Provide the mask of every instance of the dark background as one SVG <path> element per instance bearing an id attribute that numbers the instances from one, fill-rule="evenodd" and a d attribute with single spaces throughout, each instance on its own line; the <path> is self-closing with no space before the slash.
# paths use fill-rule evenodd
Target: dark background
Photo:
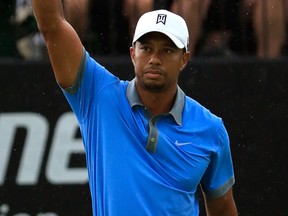
<path id="1" fill-rule="evenodd" d="M 234 187 L 235 198 L 240 216 L 288 216 L 287 200 L 288 130 L 288 63 L 287 59 L 283 59 L 267 61 L 251 58 L 232 59 L 202 58 L 191 61 L 181 75 L 179 85 L 186 93 L 223 118 L 230 137 L 236 177 L 236 183 Z M 51 136 L 55 123 L 59 116 L 70 109 L 65 99 L 55 81 L 49 62 L 0 61 L 0 114 L 11 112 L 32 112 L 41 114 L 47 118 L 51 129 L 45 154 L 45 160 L 50 148 Z M 39 212 L 52 211 L 62 216 L 79 215 L 91 215 L 90 198 L 88 184 L 76 185 L 51 185 L 42 173 L 38 184 L 33 186 L 19 186 L 14 182 L 25 137 L 25 132 L 19 130 L 14 139 L 13 152 L 6 175 L 7 179 L 4 184 L 0 186 L 0 205 L 9 204 L 9 216 L 21 212 L 26 212 L 34 216 Z M 130 80 L 133 76 L 133 69 L 128 56 L 120 56 L 116 57 L 95 57 L 109 70 L 121 78 Z M 83 155 L 78 158 L 78 163 L 85 166 Z M 46 165 L 44 160 L 43 169 Z"/>

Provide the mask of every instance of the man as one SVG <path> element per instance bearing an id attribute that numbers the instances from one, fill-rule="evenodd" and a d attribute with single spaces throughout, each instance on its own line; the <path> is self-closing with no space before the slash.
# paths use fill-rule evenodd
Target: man
<path id="1" fill-rule="evenodd" d="M 125 216 L 134 215 L 140 216 L 153 215 L 199 215 L 197 193 L 199 183 L 205 192 L 207 213 L 211 215 L 232 216 L 237 214 L 232 192 L 234 177 L 227 133 L 220 118 L 216 117 L 195 101 L 185 95 L 177 85 L 178 75 L 185 66 L 189 58 L 188 45 L 188 30 L 184 20 L 179 16 L 164 10 L 147 13 L 140 19 L 135 31 L 133 45 L 130 49 L 131 58 L 135 68 L 135 79 L 129 82 L 120 80 L 94 61 L 83 48 L 79 38 L 74 30 L 64 19 L 61 1 L 57 0 L 33 0 L 33 6 L 38 25 L 45 39 L 53 68 L 56 78 L 78 119 L 86 152 L 89 183 L 92 199 L 93 215 Z"/>

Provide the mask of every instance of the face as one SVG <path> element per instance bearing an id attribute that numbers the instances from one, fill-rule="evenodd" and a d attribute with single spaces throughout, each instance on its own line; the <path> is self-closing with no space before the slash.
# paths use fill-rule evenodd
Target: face
<path id="1" fill-rule="evenodd" d="M 134 67 L 136 78 L 136 84 L 138 88 L 153 92 L 160 92 L 169 90 L 171 88 L 176 88 L 178 80 L 179 73 L 183 70 L 189 58 L 189 52 L 184 52 L 183 49 L 179 49 L 172 41 L 172 40 L 165 35 L 161 33 L 149 33 L 143 36 L 135 43 L 134 47 L 130 47 L 130 53 L 131 57 Z"/>

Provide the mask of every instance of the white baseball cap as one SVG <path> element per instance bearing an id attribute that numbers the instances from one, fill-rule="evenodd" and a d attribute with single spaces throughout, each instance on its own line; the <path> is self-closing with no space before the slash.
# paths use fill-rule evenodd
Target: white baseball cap
<path id="1" fill-rule="evenodd" d="M 140 18 L 136 26 L 133 42 L 134 43 L 141 37 L 145 34 L 152 32 L 159 32 L 164 34 L 168 36 L 175 44 L 178 48 L 182 49 L 184 48 L 188 51 L 189 36 L 188 29 L 185 20 L 180 16 L 169 11 L 161 9 L 162 10 L 157 10 L 145 13 Z"/>

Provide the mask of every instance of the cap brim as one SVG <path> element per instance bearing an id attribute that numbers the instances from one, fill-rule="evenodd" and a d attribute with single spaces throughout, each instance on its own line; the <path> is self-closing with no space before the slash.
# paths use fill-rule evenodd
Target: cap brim
<path id="1" fill-rule="evenodd" d="M 148 33 L 154 32 L 158 32 L 163 34 L 169 37 L 178 48 L 181 49 L 185 48 L 187 49 L 183 43 L 176 37 L 168 32 L 165 32 L 158 29 L 154 29 L 154 30 L 149 29 L 149 30 L 141 32 L 140 34 L 135 35 L 133 39 L 133 43 L 134 43 L 138 40 L 143 36 Z"/>

